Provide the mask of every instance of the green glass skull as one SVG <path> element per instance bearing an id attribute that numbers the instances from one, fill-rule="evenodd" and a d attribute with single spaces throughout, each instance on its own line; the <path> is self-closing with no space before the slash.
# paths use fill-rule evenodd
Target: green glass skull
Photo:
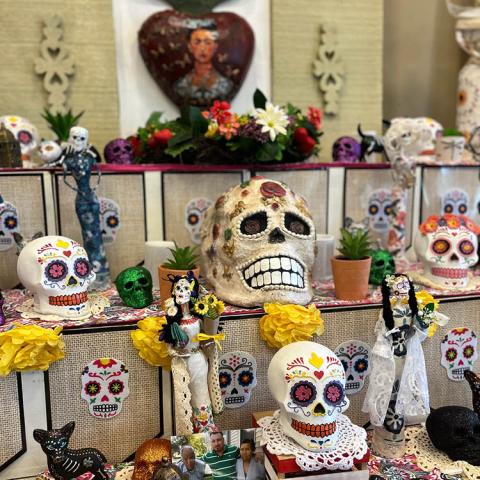
<path id="1" fill-rule="evenodd" d="M 375 285 L 381 285 L 382 281 L 386 275 L 395 274 L 395 263 L 392 255 L 389 251 L 385 250 L 374 250 L 370 255 L 372 259 L 369 279 L 369 283 Z"/>
<path id="2" fill-rule="evenodd" d="M 153 300 L 152 287 L 152 278 L 150 273 L 145 267 L 131 267 L 120 272 L 115 281 L 118 292 L 125 305 L 134 308 L 143 308 L 151 304 Z"/>

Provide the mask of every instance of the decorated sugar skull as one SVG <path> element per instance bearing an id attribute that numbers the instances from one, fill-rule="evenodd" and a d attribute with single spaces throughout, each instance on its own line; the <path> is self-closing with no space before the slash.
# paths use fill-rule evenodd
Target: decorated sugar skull
<path id="1" fill-rule="evenodd" d="M 219 297 L 233 304 L 244 306 L 262 305 L 267 302 L 307 304 L 312 299 L 311 274 L 314 260 L 315 228 L 305 201 L 282 183 L 255 176 L 250 180 L 232 188 L 218 199 L 208 210 L 202 228 L 202 239 L 203 271 Z"/>
<path id="2" fill-rule="evenodd" d="M 347 395 L 355 394 L 361 391 L 364 385 L 366 378 L 370 372 L 370 361 L 371 349 L 369 345 L 359 340 L 353 340 L 344 342 L 335 349 L 335 353 L 341 362 L 345 371 L 346 382 L 345 385 Z"/>
<path id="3" fill-rule="evenodd" d="M 226 408 L 236 408 L 241 407 L 249 401 L 253 390 L 257 383 L 257 364 L 255 359 L 251 354 L 241 351 L 234 351 L 223 354 L 219 360 L 219 383 L 224 404 Z"/>
<path id="4" fill-rule="evenodd" d="M 390 161 L 393 161 L 392 156 L 396 153 L 401 153 L 407 155 L 417 155 L 423 152 L 432 152 L 434 149 L 434 143 L 437 133 L 442 130 L 441 125 L 434 120 L 426 117 L 411 118 L 403 117 L 398 117 L 391 120 L 390 125 L 386 132 L 384 137 L 385 147 Z"/>
<path id="5" fill-rule="evenodd" d="M 50 163 L 54 162 L 59 159 L 62 153 L 62 149 L 60 145 L 56 142 L 51 140 L 42 141 L 39 147 L 39 155 L 41 159 L 44 163 Z"/>
<path id="6" fill-rule="evenodd" d="M 344 368 L 338 357 L 331 350 L 324 346 L 313 342 L 302 341 L 290 344 L 280 349 L 272 358 L 268 371 L 268 380 L 270 391 L 280 407 L 279 421 L 285 434 L 290 437 L 307 450 L 316 451 L 333 449 L 338 438 L 337 421 L 338 415 L 346 410 L 349 405 L 349 401 L 345 394 L 345 373 Z"/>
<path id="7" fill-rule="evenodd" d="M 88 316 L 90 312 L 87 289 L 96 276 L 92 270 L 86 251 L 75 241 L 66 237 L 58 236 L 44 236 L 31 241 L 21 250 L 17 264 L 18 277 L 22 283 L 34 295 L 34 308 L 36 312 L 43 314 L 53 314 L 65 318 L 75 318 Z"/>
<path id="8" fill-rule="evenodd" d="M 188 278 L 188 274 L 187 277 L 183 277 L 176 281 L 171 294 L 175 297 L 175 301 L 180 305 L 186 304 L 190 301 L 195 284 L 193 278 Z"/>
<path id="9" fill-rule="evenodd" d="M 332 158 L 334 162 L 358 162 L 361 157 L 361 146 L 359 142 L 352 137 L 348 136 L 342 136 L 335 141 L 332 148 Z"/>
<path id="10" fill-rule="evenodd" d="M 100 223 L 102 235 L 102 239 L 105 246 L 112 245 L 115 241 L 120 225 L 120 209 L 117 203 L 113 200 L 101 197 L 103 198 L 99 198 L 100 206 Z"/>
<path id="11" fill-rule="evenodd" d="M 387 250 L 380 249 L 378 250 L 374 250 L 370 255 L 372 259 L 370 272 L 369 279 L 369 283 L 373 285 L 381 285 L 383 279 L 388 275 L 394 275 L 396 268 L 394 258 L 391 252 Z"/>
<path id="12" fill-rule="evenodd" d="M 7 129 L 11 131 L 19 142 L 23 161 L 31 161 L 40 143 L 40 138 L 36 127 L 28 120 L 22 117 L 13 115 L 8 115 L 0 117 L 0 124 L 3 123 Z"/>
<path id="13" fill-rule="evenodd" d="M 127 306 L 134 308 L 145 308 L 153 302 L 152 285 L 152 277 L 149 271 L 143 267 L 138 266 L 128 268 L 119 273 L 115 281 L 115 284 L 122 300 Z"/>
<path id="14" fill-rule="evenodd" d="M 15 206 L 11 203 L 3 200 L 0 194 L 0 251 L 6 251 L 15 246 L 14 233 L 19 233 L 19 221 L 18 212 Z"/>
<path id="15" fill-rule="evenodd" d="M 209 198 L 196 198 L 189 201 L 185 208 L 185 227 L 189 232 L 192 242 L 196 244 L 201 244 L 201 226 L 207 210 L 213 203 Z"/>
<path id="16" fill-rule="evenodd" d="M 442 198 L 442 214 L 468 215 L 469 196 L 467 192 L 461 189 L 454 188 L 446 191 Z"/>
<path id="17" fill-rule="evenodd" d="M 420 225 L 415 241 L 415 250 L 424 268 L 424 276 L 436 284 L 446 289 L 465 288 L 468 284 L 468 269 L 476 264 L 478 260 L 477 248 L 478 244 L 477 236 L 480 232 L 480 227 L 467 217 L 462 215 L 446 214 L 442 216 L 431 216 Z"/>
<path id="18" fill-rule="evenodd" d="M 374 231 L 380 234 L 385 234 L 388 230 L 391 224 L 393 211 L 392 208 L 392 200 L 391 191 L 384 189 L 376 189 L 370 195 L 368 201 L 368 215 L 370 219 L 370 228 Z"/>
<path id="19" fill-rule="evenodd" d="M 75 152 L 80 152 L 87 149 L 88 145 L 89 135 L 88 130 L 84 128 L 79 126 L 75 126 L 70 129 L 69 133 L 68 144 L 72 147 Z"/>
<path id="20" fill-rule="evenodd" d="M 129 395 L 129 373 L 123 362 L 113 358 L 99 358 L 86 365 L 82 373 L 81 378 L 82 389 L 81 394 L 81 398 L 87 402 L 89 411 L 94 417 L 106 419 L 114 417 L 120 413 L 124 402 Z"/>
<path id="21" fill-rule="evenodd" d="M 104 155 L 106 163 L 117 164 L 130 164 L 134 163 L 134 154 L 132 144 L 126 139 L 119 138 L 111 141 L 106 145 L 104 151 Z"/>
<path id="22" fill-rule="evenodd" d="M 464 381 L 464 372 L 467 370 L 473 370 L 473 363 L 477 360 L 478 356 L 477 338 L 474 332 L 469 328 L 464 327 L 462 328 L 456 328 L 449 331 L 442 341 L 441 346 L 441 365 L 446 368 L 448 377 L 452 380 L 457 381 Z"/>

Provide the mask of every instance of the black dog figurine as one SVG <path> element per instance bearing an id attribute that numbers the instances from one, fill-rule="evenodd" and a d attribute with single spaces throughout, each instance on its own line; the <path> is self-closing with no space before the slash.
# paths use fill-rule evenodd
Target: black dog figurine
<path id="1" fill-rule="evenodd" d="M 106 458 L 99 450 L 92 448 L 88 448 L 73 450 L 68 448 L 69 439 L 75 427 L 75 422 L 71 422 L 61 428 L 47 431 L 39 429 L 35 429 L 33 433 L 33 437 L 41 446 L 48 459 L 48 468 L 51 475 L 57 480 L 66 480 L 75 478 L 88 472 L 92 473 L 95 480 L 107 480 L 108 476 L 104 469 Z"/>

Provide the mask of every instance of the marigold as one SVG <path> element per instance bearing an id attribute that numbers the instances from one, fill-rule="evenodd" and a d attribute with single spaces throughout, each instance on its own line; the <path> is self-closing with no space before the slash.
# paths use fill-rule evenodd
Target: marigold
<path id="1" fill-rule="evenodd" d="M 435 299 L 434 298 L 431 294 L 424 290 L 415 293 L 419 309 L 423 309 L 426 305 L 431 304 L 435 305 L 434 306 L 434 311 L 438 311 L 438 307 L 439 301 Z"/>

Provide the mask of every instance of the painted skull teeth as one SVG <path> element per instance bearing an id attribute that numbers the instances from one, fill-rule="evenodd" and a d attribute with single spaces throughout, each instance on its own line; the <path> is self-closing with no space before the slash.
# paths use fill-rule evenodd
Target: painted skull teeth
<path id="1" fill-rule="evenodd" d="M 240 404 L 245 402 L 245 397 L 243 396 L 234 397 L 236 396 L 229 396 L 231 397 L 226 397 L 224 401 L 226 405 L 227 404 Z"/>
<path id="2" fill-rule="evenodd" d="M 334 434 L 337 426 L 335 422 L 324 424 L 311 424 L 305 423 L 292 419 L 291 425 L 294 430 L 304 435 L 312 437 L 326 437 Z"/>
<path id="3" fill-rule="evenodd" d="M 94 412 L 103 413 L 107 413 L 114 412 L 118 410 L 118 404 L 106 403 L 104 404 L 95 405 L 93 406 L 93 410 Z"/>
<path id="4" fill-rule="evenodd" d="M 345 386 L 346 390 L 356 390 L 360 388 L 360 382 L 351 382 L 347 381 Z"/>
<path id="5" fill-rule="evenodd" d="M 468 269 L 447 268 L 437 267 L 432 267 L 431 271 L 433 275 L 440 277 L 458 279 L 465 279 L 468 275 Z"/>
<path id="6" fill-rule="evenodd" d="M 244 280 L 248 287 L 252 289 L 274 289 L 287 287 L 301 289 L 305 289 L 304 272 L 304 268 L 299 261 L 291 257 L 282 256 L 280 257 L 264 257 L 256 260 L 240 270 Z"/>
<path id="7" fill-rule="evenodd" d="M 49 299 L 49 304 L 56 306 L 66 306 L 79 305 L 87 302 L 88 298 L 88 294 L 86 292 L 83 292 L 70 295 L 50 296 Z"/>
<path id="8" fill-rule="evenodd" d="M 451 372 L 452 376 L 456 379 L 462 379 L 463 381 L 465 371 L 469 370 L 469 368 L 460 368 L 456 369 L 453 369 Z"/>

